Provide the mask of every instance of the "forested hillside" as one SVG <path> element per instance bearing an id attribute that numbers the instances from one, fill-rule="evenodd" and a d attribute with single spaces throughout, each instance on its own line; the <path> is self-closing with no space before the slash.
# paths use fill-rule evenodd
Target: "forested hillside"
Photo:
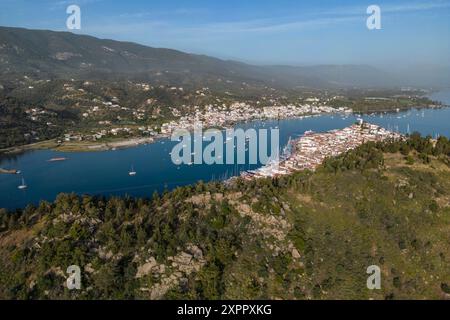
<path id="1" fill-rule="evenodd" d="M 414 134 L 408 141 L 382 144 L 367 144 L 342 156 L 328 160 L 315 172 L 303 172 L 279 179 L 248 182 L 238 181 L 232 185 L 213 183 L 181 188 L 145 199 L 117 198 L 106 199 L 63 194 L 53 203 L 42 203 L 37 207 L 29 207 L 21 212 L 0 212 L 0 298 L 37 299 L 253 299 L 450 299 L 450 143 L 445 137 L 435 141 Z M 66 270 L 69 265 L 79 265 L 82 271 L 82 289 L 69 291 L 65 286 Z M 378 265 L 383 273 L 381 290 L 368 290 L 366 268 L 371 265 Z"/>

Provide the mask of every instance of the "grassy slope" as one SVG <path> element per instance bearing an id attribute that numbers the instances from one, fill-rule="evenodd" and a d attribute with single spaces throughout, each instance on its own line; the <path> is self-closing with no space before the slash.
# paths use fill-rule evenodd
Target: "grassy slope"
<path id="1" fill-rule="evenodd" d="M 385 154 L 385 169 L 350 170 L 334 174 L 321 170 L 313 174 L 300 173 L 276 182 L 262 181 L 228 189 L 218 186 L 208 186 L 209 194 L 201 184 L 194 189 L 182 188 L 155 201 L 146 203 L 129 200 L 113 200 L 107 204 L 88 198 L 61 196 L 53 207 L 35 211 L 36 217 L 29 216 L 28 228 L 16 226 L 14 230 L 0 233 L 0 297 L 5 298 L 177 298 L 200 299 L 232 298 L 251 299 L 259 298 L 302 299 L 413 299 L 448 298 L 446 285 L 450 285 L 450 206 L 450 168 L 435 158 L 427 166 L 418 160 L 409 166 L 400 154 Z M 83 273 L 83 291 L 70 292 L 63 288 L 64 280 L 62 271 L 70 264 L 89 265 L 96 271 Z M 200 266 L 196 271 L 180 272 L 171 259 L 187 251 L 190 242 L 202 249 L 203 259 L 193 259 L 191 264 Z M 366 268 L 374 263 L 382 268 L 382 290 L 369 291 L 366 287 Z M 135 278 L 136 272 L 151 256 L 166 267 L 164 272 L 154 272 L 139 279 Z M 152 296 L 152 290 L 172 276 L 174 281 L 159 295 Z M 57 217 L 69 212 L 82 214 L 72 222 L 58 222 Z M 101 257 L 98 248 L 113 252 L 111 257 Z M 99 223 L 86 223 L 83 219 L 100 219 Z"/>

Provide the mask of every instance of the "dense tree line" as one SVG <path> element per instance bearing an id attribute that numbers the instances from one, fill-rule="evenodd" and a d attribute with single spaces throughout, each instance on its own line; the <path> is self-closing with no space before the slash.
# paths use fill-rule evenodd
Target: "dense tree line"
<path id="1" fill-rule="evenodd" d="M 321 167 L 327 170 L 333 172 L 356 169 L 360 170 L 381 168 L 384 162 L 383 153 L 400 153 L 406 157 L 411 162 L 413 158 L 409 155 L 414 152 L 424 163 L 430 163 L 430 156 L 438 157 L 443 161 L 447 163 L 450 155 L 450 142 L 448 138 L 444 136 L 440 136 L 437 140 L 433 140 L 430 136 L 422 137 L 419 133 L 415 132 L 406 139 L 400 140 L 381 142 L 376 143 L 374 142 L 367 143 L 355 149 L 340 156 L 326 159 Z"/>

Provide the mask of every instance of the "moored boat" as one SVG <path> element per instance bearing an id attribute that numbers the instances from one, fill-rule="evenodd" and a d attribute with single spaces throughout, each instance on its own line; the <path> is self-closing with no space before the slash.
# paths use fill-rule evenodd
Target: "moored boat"
<path id="1" fill-rule="evenodd" d="M 131 171 L 129 171 L 129 176 L 136 176 L 137 174 L 136 170 L 135 172 L 133 165 L 131 168 Z"/>
<path id="2" fill-rule="evenodd" d="M 56 158 L 52 158 L 47 161 L 50 162 L 60 162 L 65 161 L 68 159 L 64 157 L 58 157 Z"/>
<path id="3" fill-rule="evenodd" d="M 27 186 L 25 182 L 24 178 L 22 178 L 22 184 L 18 186 L 18 189 L 22 190 L 27 189 Z"/>

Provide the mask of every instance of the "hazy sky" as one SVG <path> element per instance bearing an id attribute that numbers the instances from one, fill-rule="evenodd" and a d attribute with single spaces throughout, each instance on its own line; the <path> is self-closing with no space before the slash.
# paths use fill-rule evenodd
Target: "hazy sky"
<path id="1" fill-rule="evenodd" d="M 79 4 L 82 14 L 82 29 L 76 32 L 106 38 L 131 41 L 158 47 L 167 47 L 195 53 L 202 53 L 222 58 L 229 58 L 253 63 L 316 64 L 322 63 L 337 64 L 368 64 L 385 66 L 423 64 L 450 65 L 450 0 L 408 1 L 324 0 L 225 0 L 135 0 L 116 1 L 106 0 L 61 0 L 57 1 L 43 0 L 0 0 L 0 25 L 41 29 L 66 30 L 66 7 L 71 4 Z M 382 30 L 368 30 L 366 26 L 367 7 L 372 4 L 380 5 L 382 12 Z"/>

